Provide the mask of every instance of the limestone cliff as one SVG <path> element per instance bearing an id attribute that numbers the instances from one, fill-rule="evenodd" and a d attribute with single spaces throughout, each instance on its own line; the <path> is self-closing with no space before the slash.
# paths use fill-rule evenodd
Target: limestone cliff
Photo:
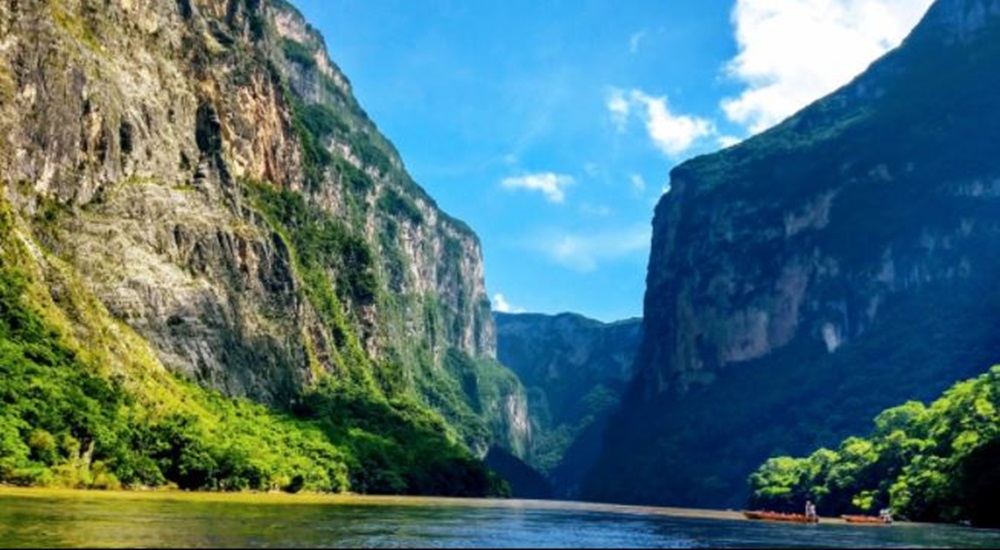
<path id="1" fill-rule="evenodd" d="M 501 362 L 517 374 L 527 390 L 532 431 L 532 445 L 525 461 L 550 478 L 554 495 L 562 497 L 575 496 L 581 475 L 592 462 L 596 450 L 593 446 L 577 444 L 579 438 L 595 424 L 602 424 L 618 404 L 627 382 L 632 376 L 633 361 L 641 338 L 641 319 L 604 323 L 575 314 L 567 313 L 557 315 L 496 313 L 498 356 Z"/>
<path id="2" fill-rule="evenodd" d="M 657 205 L 645 296 L 644 337 L 636 363 L 637 374 L 624 406 L 608 431 L 604 455 L 588 486 L 588 498 L 705 506 L 742 506 L 747 473 L 771 454 L 799 453 L 863 429 L 865 420 L 884 408 L 911 398 L 926 399 L 996 361 L 1000 304 L 994 281 L 1000 274 L 1000 191 L 1000 105 L 996 67 L 1000 64 L 1000 3 L 995 0 L 939 0 L 904 43 L 846 86 L 795 115 L 777 127 L 725 151 L 687 161 L 671 173 L 671 190 Z"/>
<path id="3" fill-rule="evenodd" d="M 512 449 L 523 448 L 528 437 L 524 393 L 514 376 L 495 363 L 495 331 L 485 290 L 479 240 L 465 224 L 446 215 L 406 173 L 401 159 L 354 99 L 348 79 L 327 56 L 322 38 L 292 6 L 280 0 L 180 0 L 166 3 L 144 0 L 0 1 L 0 200 L 12 208 L 20 230 L 0 239 L 19 239 L 37 251 L 37 262 L 62 265 L 82 282 L 80 289 L 152 345 L 157 361 L 173 372 L 234 396 L 245 396 L 281 408 L 293 408 L 303 390 L 322 378 L 389 397 L 412 393 L 441 413 L 481 457 L 490 441 Z M 445 362 L 450 353 L 472 363 L 468 376 L 483 380 L 476 405 Z"/>

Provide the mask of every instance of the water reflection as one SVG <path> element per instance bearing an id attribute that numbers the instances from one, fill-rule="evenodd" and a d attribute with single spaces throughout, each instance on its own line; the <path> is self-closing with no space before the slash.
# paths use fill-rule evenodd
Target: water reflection
<path id="1" fill-rule="evenodd" d="M 723 513 L 713 517 L 679 517 L 627 508 L 546 502 L 420 502 L 405 504 L 375 500 L 365 503 L 310 501 L 215 501 L 181 495 L 120 498 L 88 493 L 69 493 L 49 496 L 0 495 L 0 544 L 9 547 L 428 547 L 601 548 L 605 547 L 666 548 L 716 547 L 1000 547 L 1000 532 L 947 526 L 910 525 L 876 526 L 853 526 L 844 524 L 794 525 L 745 521 Z"/>

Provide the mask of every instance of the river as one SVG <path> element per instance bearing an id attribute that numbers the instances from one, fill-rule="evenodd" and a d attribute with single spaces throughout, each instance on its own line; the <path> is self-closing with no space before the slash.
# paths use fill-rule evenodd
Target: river
<path id="1" fill-rule="evenodd" d="M 1000 531 L 938 525 L 897 523 L 890 526 L 857 526 L 826 518 L 817 525 L 786 524 L 745 520 L 739 513 L 546 501 L 446 499 L 432 498 L 229 494 L 194 494 L 179 492 L 119 492 L 109 493 L 1 488 L 0 493 L 0 546 L 7 547 L 414 547 L 442 548 L 459 547 L 578 548 L 597 547 L 672 548 L 722 547 L 917 547 L 1000 548 Z"/>

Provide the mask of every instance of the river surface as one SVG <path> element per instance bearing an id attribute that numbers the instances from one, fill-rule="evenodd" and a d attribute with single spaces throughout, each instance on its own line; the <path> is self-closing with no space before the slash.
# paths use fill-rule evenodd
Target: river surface
<path id="1" fill-rule="evenodd" d="M 542 501 L 439 499 L 427 498 L 279 495 L 223 495 L 176 493 L 107 493 L 8 489 L 0 489 L 0 547 L 419 547 L 432 548 L 467 547 L 569 548 L 608 547 L 659 548 L 733 547 L 917 547 L 1000 548 L 1000 531 L 937 525 L 897 523 L 890 526 L 852 526 L 838 520 L 824 519 L 818 526 L 744 520 L 739 513 Z"/>

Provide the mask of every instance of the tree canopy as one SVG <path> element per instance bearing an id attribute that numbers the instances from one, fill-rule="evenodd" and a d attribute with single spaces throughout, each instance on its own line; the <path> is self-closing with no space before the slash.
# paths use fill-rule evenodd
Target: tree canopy
<path id="1" fill-rule="evenodd" d="M 874 418 L 874 426 L 868 437 L 848 437 L 834 450 L 822 448 L 803 458 L 781 456 L 770 458 L 749 477 L 751 507 L 774 509 L 799 509 L 806 498 L 815 499 L 820 510 L 827 514 L 871 512 L 887 506 L 898 516 L 917 521 L 969 521 L 978 526 L 1000 527 L 1000 508 L 995 501 L 1000 489 L 1000 365 L 977 378 L 957 383 L 929 406 L 914 400 L 886 410 Z"/>

